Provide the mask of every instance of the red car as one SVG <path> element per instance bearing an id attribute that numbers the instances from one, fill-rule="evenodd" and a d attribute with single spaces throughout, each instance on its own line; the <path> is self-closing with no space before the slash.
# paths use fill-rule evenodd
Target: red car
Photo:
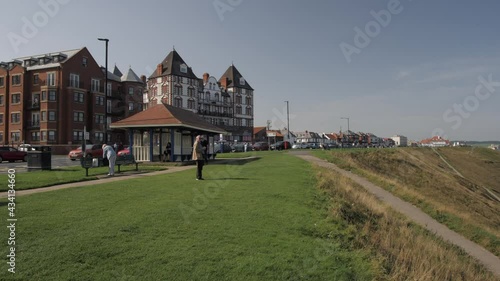
<path id="1" fill-rule="evenodd" d="M 129 147 L 125 147 L 125 148 L 117 152 L 117 156 L 128 155 L 130 154 Z"/>
<path id="2" fill-rule="evenodd" d="M 87 147 L 86 152 L 88 157 L 102 157 L 103 152 L 102 147 L 103 146 L 98 144 L 96 145 L 87 145 Z M 82 147 L 81 146 L 69 152 L 68 157 L 73 161 L 74 161 L 83 157 Z"/>
<path id="3" fill-rule="evenodd" d="M 23 151 L 19 151 L 18 149 L 11 147 L 0 147 L 0 163 L 6 160 L 6 161 L 13 162 L 18 160 L 26 162 L 27 160 L 27 152 Z"/>

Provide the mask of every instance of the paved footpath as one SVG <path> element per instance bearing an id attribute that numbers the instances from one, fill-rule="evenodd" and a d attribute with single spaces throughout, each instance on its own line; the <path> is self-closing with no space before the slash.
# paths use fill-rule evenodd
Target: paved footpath
<path id="1" fill-rule="evenodd" d="M 48 187 L 33 189 L 16 191 L 16 196 L 28 195 L 31 194 L 51 191 L 69 188 L 76 187 L 87 186 L 106 183 L 118 181 L 138 178 L 151 176 L 167 174 L 187 170 L 192 169 L 197 166 L 173 166 L 175 167 L 170 167 L 166 170 L 144 173 L 130 174 L 130 172 L 117 173 L 114 177 L 100 176 L 99 179 L 80 182 L 71 183 L 58 185 Z M 0 198 L 7 198 L 7 192 L 0 192 Z"/>
<path id="2" fill-rule="evenodd" d="M 466 251 L 471 256 L 477 259 L 496 275 L 500 277 L 500 259 L 496 256 L 479 245 L 467 239 L 438 222 L 422 211 L 418 208 L 407 202 L 402 200 L 380 187 L 375 185 L 364 178 L 342 169 L 338 167 L 334 164 L 305 153 L 295 152 L 292 154 L 303 159 L 319 166 L 334 170 L 351 179 L 362 186 L 384 203 L 388 204 L 394 209 L 410 218 L 410 219 L 446 240 Z"/>

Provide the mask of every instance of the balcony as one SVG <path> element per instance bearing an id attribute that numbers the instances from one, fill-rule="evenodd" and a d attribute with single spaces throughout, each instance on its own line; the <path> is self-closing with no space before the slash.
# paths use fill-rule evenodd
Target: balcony
<path id="1" fill-rule="evenodd" d="M 229 117 L 229 118 L 233 117 L 233 114 L 229 113 L 219 112 L 210 111 L 206 110 L 199 110 L 198 109 L 197 114 L 204 116 L 224 117 Z"/>
<path id="2" fill-rule="evenodd" d="M 109 116 L 124 116 L 125 112 L 126 111 L 122 108 L 114 108 L 109 112 L 106 114 Z"/>
<path id="3" fill-rule="evenodd" d="M 27 123 L 27 128 L 30 129 L 36 129 L 40 128 L 40 121 L 38 120 L 28 120 Z"/>
<path id="4" fill-rule="evenodd" d="M 108 93 L 107 98 L 110 99 L 114 99 L 123 100 L 124 95 L 123 94 L 121 91 L 118 91 L 114 90 L 116 91 L 111 91 L 111 93 Z"/>
<path id="5" fill-rule="evenodd" d="M 40 108 L 40 102 L 37 100 L 30 100 L 28 101 L 27 110 L 39 110 Z"/>

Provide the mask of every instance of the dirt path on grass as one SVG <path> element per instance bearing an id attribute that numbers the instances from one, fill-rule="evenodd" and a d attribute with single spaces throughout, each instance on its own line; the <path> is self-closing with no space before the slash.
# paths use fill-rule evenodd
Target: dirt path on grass
<path id="1" fill-rule="evenodd" d="M 87 186 L 106 183 L 132 179 L 151 176 L 167 174 L 196 168 L 193 166 L 177 166 L 175 167 L 170 167 L 166 170 L 152 172 L 146 173 L 136 173 L 133 171 L 123 172 L 112 177 L 104 176 L 99 176 L 99 178 L 95 180 L 91 180 L 66 184 L 56 185 L 48 187 L 16 191 L 16 196 L 28 195 L 31 194 L 51 191 L 69 188 L 76 187 Z M 4 198 L 8 197 L 7 192 L 0 192 L 0 198 Z"/>
<path id="2" fill-rule="evenodd" d="M 415 222 L 439 236 L 464 250 L 471 256 L 477 259 L 496 275 L 500 277 L 500 259 L 479 245 L 467 239 L 435 220 L 415 206 L 393 195 L 389 192 L 378 186 L 370 182 L 364 178 L 342 169 L 334 164 L 310 155 L 306 152 L 291 152 L 294 155 L 319 166 L 334 170 L 358 183 L 380 200 L 390 206 L 397 211 L 405 215 Z"/>

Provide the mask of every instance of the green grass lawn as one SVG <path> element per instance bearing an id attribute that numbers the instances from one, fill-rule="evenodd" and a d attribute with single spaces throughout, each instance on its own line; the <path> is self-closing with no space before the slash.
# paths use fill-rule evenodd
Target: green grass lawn
<path id="1" fill-rule="evenodd" d="M 109 171 L 108 167 L 89 168 L 89 176 L 86 176 L 85 169 L 78 166 L 73 166 L 60 169 L 55 169 L 48 171 L 40 171 L 16 173 L 16 190 L 23 190 L 44 187 L 60 184 L 83 181 L 90 180 L 95 180 L 100 175 L 106 175 Z M 143 165 L 139 165 L 139 171 L 146 172 L 168 169 L 166 166 Z M 135 165 L 124 165 L 120 168 L 121 172 L 131 171 L 135 171 Z M 8 174 L 0 174 L 0 182 L 8 183 Z M 0 185 L 0 192 L 9 190 L 8 184 Z M 119 170 L 116 166 L 116 172 Z"/>
<path id="2" fill-rule="evenodd" d="M 195 181 L 195 170 L 99 185 L 88 186 L 18 197 L 16 208 L 17 223 L 16 232 L 16 275 L 8 273 L 6 261 L 7 244 L 3 242 L 3 259 L 0 280 L 37 280 L 374 280 L 371 258 L 368 253 L 355 250 L 340 236 L 344 230 L 338 225 L 327 221 L 328 198 L 316 189 L 316 181 L 310 165 L 295 157 L 282 153 L 275 153 L 244 165 L 207 165 L 204 169 L 204 181 Z M 0 201 L 0 217 L 7 218 L 6 199 Z M 8 234 L 6 227 L 0 227 L 0 236 L 7 240 Z M 22 188 L 22 175 L 18 174 L 18 187 Z"/>

